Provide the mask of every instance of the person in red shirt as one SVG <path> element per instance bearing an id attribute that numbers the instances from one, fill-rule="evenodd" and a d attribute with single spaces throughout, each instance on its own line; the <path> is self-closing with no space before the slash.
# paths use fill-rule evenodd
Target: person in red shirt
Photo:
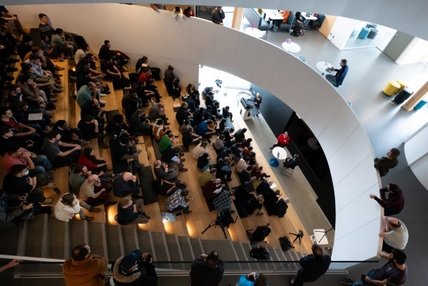
<path id="1" fill-rule="evenodd" d="M 151 77 L 150 69 L 147 67 L 141 67 L 140 73 L 138 77 L 138 84 L 140 84 L 141 85 L 146 83 Z"/>
<path id="2" fill-rule="evenodd" d="M 84 148 L 84 149 L 80 156 L 78 160 L 78 163 L 83 165 L 87 167 L 87 169 L 93 172 L 97 172 L 104 171 L 104 173 L 107 169 L 107 166 L 106 161 L 99 158 L 95 155 L 92 148 Z"/>
<path id="3" fill-rule="evenodd" d="M 277 146 L 284 147 L 288 145 L 291 139 L 288 134 L 288 132 L 283 132 L 277 137 L 277 141 L 276 142 L 270 149 L 272 149 Z"/>

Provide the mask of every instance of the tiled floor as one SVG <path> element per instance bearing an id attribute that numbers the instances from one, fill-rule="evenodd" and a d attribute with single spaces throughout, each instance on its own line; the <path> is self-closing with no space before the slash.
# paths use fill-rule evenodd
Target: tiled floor
<path id="1" fill-rule="evenodd" d="M 400 79 L 407 83 L 415 92 L 428 78 L 428 64 L 424 63 L 416 64 L 398 65 L 376 48 L 362 48 L 350 50 L 339 50 L 326 39 L 323 35 L 316 31 L 306 31 L 304 36 L 295 38 L 286 33 L 276 32 L 268 32 L 264 39 L 274 44 L 280 46 L 285 39 L 289 38 L 300 45 L 302 49 L 295 57 L 304 56 L 306 64 L 313 68 L 316 73 L 315 65 L 319 61 L 326 61 L 338 66 L 340 59 L 344 58 L 348 59 L 349 72 L 342 86 L 337 89 L 342 97 L 352 104 L 352 108 L 357 115 L 366 131 L 371 142 L 376 156 L 383 155 L 387 150 L 404 142 L 428 121 L 428 108 L 424 108 L 416 112 L 414 111 L 408 112 L 395 105 L 389 103 L 390 99 L 382 94 L 381 91 L 386 83 L 392 79 Z"/>

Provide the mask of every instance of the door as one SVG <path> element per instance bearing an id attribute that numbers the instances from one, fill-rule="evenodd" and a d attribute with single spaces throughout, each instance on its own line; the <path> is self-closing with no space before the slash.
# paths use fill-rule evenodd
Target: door
<path id="1" fill-rule="evenodd" d="M 330 32 L 327 38 L 339 49 L 343 49 L 343 48 L 350 37 L 354 29 L 358 22 L 358 21 L 353 19 L 341 17 L 337 17 L 333 27 Z"/>
<path id="2" fill-rule="evenodd" d="M 399 31 L 395 34 L 395 35 L 384 50 L 384 53 L 388 56 L 393 60 L 396 61 L 403 52 L 414 38 L 413 36 L 403 32 Z"/>

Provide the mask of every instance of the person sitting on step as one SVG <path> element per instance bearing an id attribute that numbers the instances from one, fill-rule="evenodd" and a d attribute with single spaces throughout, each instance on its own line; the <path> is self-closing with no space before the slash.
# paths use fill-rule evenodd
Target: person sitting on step
<path id="1" fill-rule="evenodd" d="M 123 197 L 119 202 L 117 208 L 117 214 L 115 218 L 119 224 L 124 225 L 132 223 L 143 224 L 148 223 L 150 217 L 145 212 L 143 207 L 144 203 L 143 199 L 138 199 L 134 201 L 128 197 Z"/>

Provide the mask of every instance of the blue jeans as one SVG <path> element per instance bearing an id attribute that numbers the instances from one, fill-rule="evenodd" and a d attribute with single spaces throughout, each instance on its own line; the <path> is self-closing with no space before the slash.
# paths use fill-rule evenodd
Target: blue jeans
<path id="1" fill-rule="evenodd" d="M 45 170 L 49 170 L 52 169 L 52 165 L 50 161 L 48 159 L 46 155 L 36 155 L 38 156 L 34 159 L 33 160 L 34 165 L 43 167 Z"/>
<path id="2" fill-rule="evenodd" d="M 338 87 L 337 80 L 336 82 L 336 77 L 334 75 L 328 74 L 325 76 L 326 78 L 333 86 Z"/>
<path id="3" fill-rule="evenodd" d="M 364 286 L 369 285 L 365 283 L 360 280 L 358 281 L 353 282 L 352 286 Z M 371 270 L 367 275 L 369 278 L 374 279 L 375 270 Z"/>

